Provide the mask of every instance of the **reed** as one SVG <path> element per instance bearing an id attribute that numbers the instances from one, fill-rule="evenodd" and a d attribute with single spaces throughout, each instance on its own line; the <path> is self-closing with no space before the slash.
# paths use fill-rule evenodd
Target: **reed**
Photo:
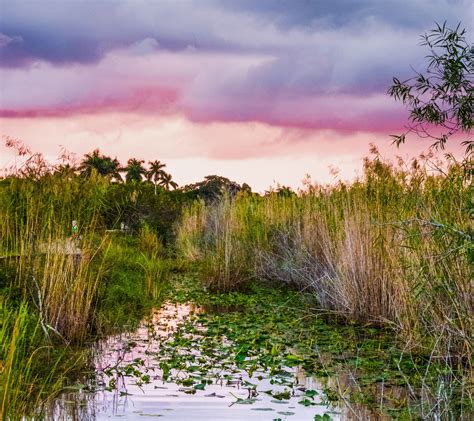
<path id="1" fill-rule="evenodd" d="M 433 165 L 440 165 L 430 156 L 423 156 L 410 163 L 384 161 L 375 148 L 364 163 L 364 176 L 352 183 L 341 182 L 331 186 L 309 185 L 297 195 L 285 197 L 274 192 L 262 197 L 246 195 L 231 201 L 227 199 L 214 205 L 197 204 L 186 212 L 178 229 L 178 249 L 183 257 L 192 257 L 202 262 L 204 281 L 212 288 L 228 290 L 241 287 L 248 279 L 257 278 L 292 284 L 298 288 L 312 291 L 317 297 L 320 309 L 340 315 L 347 320 L 394 328 L 407 349 L 430 353 L 438 357 L 467 362 L 472 356 L 472 346 L 468 339 L 473 336 L 472 251 L 472 223 L 468 209 L 472 209 L 472 187 L 462 164 L 452 161 L 444 171 L 432 171 Z"/>
<path id="2" fill-rule="evenodd" d="M 14 419 L 33 413 L 39 414 L 48 401 L 61 391 L 68 374 L 82 363 L 82 355 L 72 355 L 64 350 L 53 350 L 51 345 L 45 345 L 43 333 L 40 326 L 40 321 L 36 318 L 26 302 L 22 302 L 19 306 L 12 306 L 3 299 L 0 303 L 1 320 L 0 331 L 0 419 Z"/>
<path id="3" fill-rule="evenodd" d="M 102 335 L 114 330 L 120 330 L 133 319 L 140 320 L 155 300 L 159 299 L 170 268 L 163 245 L 156 233 L 146 225 L 141 228 L 138 237 L 112 233 L 106 229 L 106 221 L 110 222 L 110 211 L 118 206 L 110 197 L 111 181 L 93 172 L 86 176 L 80 175 L 71 166 L 49 166 L 39 154 L 28 158 L 25 166 L 0 181 L 0 419 L 19 419 L 26 416 L 40 416 L 48 401 L 60 392 L 73 368 L 86 363 L 81 354 L 76 360 L 74 349 L 81 346 L 94 335 Z M 118 212 L 112 212 L 117 218 L 122 215 Z M 8 299 L 11 304 L 3 305 Z"/>
<path id="4" fill-rule="evenodd" d="M 138 233 L 139 248 L 145 253 L 149 256 L 165 256 L 165 248 L 161 240 L 157 234 L 150 226 L 145 224 L 140 229 Z"/>
<path id="5" fill-rule="evenodd" d="M 9 260 L 16 268 L 15 281 L 9 286 L 20 289 L 23 297 L 34 302 L 39 313 L 43 329 L 49 334 L 56 334 L 69 341 L 81 341 L 85 336 L 92 317 L 92 304 L 95 298 L 98 283 L 103 275 L 103 269 L 100 263 L 106 243 L 106 239 L 98 240 L 94 234 L 100 223 L 100 211 L 107 182 L 99 177 L 92 177 L 85 180 L 72 173 L 67 175 L 47 172 L 38 176 L 12 177 L 2 181 L 0 185 L 0 248 L 5 260 Z"/>

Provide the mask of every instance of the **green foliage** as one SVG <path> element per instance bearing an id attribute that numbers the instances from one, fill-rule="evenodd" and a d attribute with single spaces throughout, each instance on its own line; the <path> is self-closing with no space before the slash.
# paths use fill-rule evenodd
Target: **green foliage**
<path id="1" fill-rule="evenodd" d="M 169 191 L 159 188 L 155 193 L 154 186 L 146 183 L 136 184 L 129 184 L 112 184 L 108 186 L 106 197 L 104 201 L 104 208 L 103 217 L 104 225 L 109 228 L 119 229 L 123 221 L 132 233 L 138 232 L 142 226 L 147 226 L 159 236 L 164 245 L 171 245 L 174 237 L 174 224 L 179 219 L 183 206 L 192 202 L 187 194 L 179 190 Z"/>
<path id="2" fill-rule="evenodd" d="M 106 164 L 112 162 L 95 151 L 82 174 L 69 165 L 51 166 L 39 155 L 29 157 L 24 166 L 0 181 L 0 419 L 18 419 L 31 413 L 39 414 L 48 400 L 61 391 L 67 379 L 76 368 L 83 370 L 85 361 L 81 353 L 77 355 L 69 348 L 68 344 L 83 345 L 94 334 L 101 335 L 137 321 L 161 296 L 162 283 L 166 280 L 170 265 L 157 257 L 164 252 L 158 233 L 159 227 L 150 228 L 139 219 L 139 226 L 143 225 L 140 240 L 130 237 L 110 239 L 105 229 L 124 219 L 120 218 L 127 209 L 145 218 L 145 212 L 135 207 L 133 183 L 123 185 L 112 182 L 107 165 L 99 168 L 103 175 L 93 166 L 100 161 Z M 165 206 L 164 212 L 172 212 L 170 219 L 162 218 L 163 234 L 171 236 L 171 223 L 178 212 L 179 197 L 174 203 L 164 191 L 155 197 L 150 185 L 139 184 L 145 191 L 144 197 L 151 197 L 148 212 L 152 211 L 152 205 Z M 129 195 L 124 199 L 118 195 L 124 191 Z M 138 201 L 138 206 L 144 206 L 145 201 Z"/>
<path id="3" fill-rule="evenodd" d="M 127 166 L 123 169 L 126 173 L 125 179 L 127 183 L 140 183 L 143 179 L 144 176 L 146 176 L 147 172 L 143 165 L 145 160 L 139 160 L 135 158 L 130 158 L 127 163 Z"/>
<path id="4" fill-rule="evenodd" d="M 461 367 L 448 368 L 442 360 L 430 360 L 429 355 L 411 354 L 401 350 L 390 330 L 354 325 L 338 325 L 330 315 L 322 315 L 310 310 L 315 306 L 314 296 L 306 292 L 298 292 L 284 287 L 264 286 L 254 283 L 244 292 L 210 293 L 197 284 L 197 278 L 176 276 L 167 296 L 172 302 L 195 303 L 194 312 L 178 324 L 170 336 L 153 338 L 159 342 L 157 358 L 163 371 L 163 381 L 173 381 L 196 391 L 211 383 L 236 384 L 250 391 L 248 399 L 238 398 L 235 403 L 251 405 L 257 402 L 251 392 L 264 393 L 283 404 L 294 396 L 299 405 L 310 407 L 315 405 L 336 403 L 343 399 L 353 407 L 356 414 L 358 410 L 356 403 L 361 402 L 375 414 L 381 416 L 388 414 L 411 418 L 430 414 L 434 407 L 433 394 L 449 376 L 451 383 L 445 386 L 449 392 L 436 403 L 443 415 L 468 413 L 474 403 L 468 394 L 464 403 L 469 370 Z M 299 389 L 294 377 L 296 372 L 303 373 L 307 376 L 316 376 L 322 385 L 322 389 Z M 261 379 L 269 376 L 273 388 L 262 390 Z M 251 380 L 242 380 L 242 373 L 246 373 Z M 411 392 L 411 398 L 404 392 L 408 387 Z M 381 393 L 383 402 L 380 406 Z"/>
<path id="5" fill-rule="evenodd" d="M 152 257 L 156 257 L 165 255 L 165 250 L 163 245 L 158 235 L 150 226 L 145 224 L 140 229 L 138 233 L 138 238 L 140 249 L 145 252 L 147 256 Z"/>
<path id="6" fill-rule="evenodd" d="M 159 182 L 163 175 L 167 173 L 162 169 L 166 167 L 166 164 L 165 164 L 158 160 L 154 160 L 156 161 L 150 161 L 149 164 L 149 169 L 146 174 L 147 179 L 148 181 L 152 181 L 155 185 Z"/>
<path id="7" fill-rule="evenodd" d="M 170 268 L 170 264 L 165 260 L 160 259 L 159 255 L 155 254 L 155 249 L 151 250 L 149 242 L 144 243 L 138 238 L 118 234 L 113 236 L 105 254 L 106 275 L 99 288 L 96 308 L 96 327 L 100 334 L 119 330 L 125 326 L 134 326 L 140 321 L 153 305 L 160 302 L 163 290 L 167 283 L 167 279 Z"/>
<path id="8" fill-rule="evenodd" d="M 428 170 L 430 157 L 396 165 L 384 161 L 374 149 L 372 157 L 365 160 L 364 176 L 353 183 L 330 186 L 310 186 L 298 195 L 286 189 L 263 197 L 249 194 L 225 178 L 212 177 L 186 192 L 169 190 L 141 181 L 143 164 L 136 160 L 129 184 L 114 183 L 102 163 L 111 161 L 93 151 L 88 172 L 80 175 L 70 166 L 49 167 L 39 155 L 29 158 L 24 168 L 0 181 L 0 284 L 2 296 L 9 296 L 8 307 L 1 300 L 0 339 L 0 390 L 4 413 L 27 414 L 31 405 L 40 405 L 60 390 L 69 368 L 61 368 L 62 353 L 40 351 L 44 345 L 70 340 L 80 345 L 93 334 L 102 335 L 134 326 L 167 292 L 172 300 L 195 300 L 210 312 L 184 324 L 167 345 L 160 363 L 165 376 L 172 378 L 174 369 L 186 368 L 189 375 L 180 381 L 190 395 L 206 389 L 209 379 L 192 355 L 199 345 L 213 363 L 244 370 L 254 379 L 258 368 L 268 369 L 279 385 L 289 385 L 289 369 L 300 365 L 321 377 L 333 377 L 342 362 L 356 371 L 359 390 L 352 399 L 375 404 L 368 390 L 375 384 L 402 386 L 407 383 L 416 390 L 430 391 L 450 383 L 464 392 L 465 368 L 470 369 L 472 354 L 472 298 L 470 281 L 472 257 L 472 190 L 463 167 L 454 161 L 438 174 Z M 183 206 L 193 203 L 181 218 L 177 240 L 179 256 L 198 260 L 197 268 L 209 289 L 205 290 L 180 274 L 175 275 L 183 284 L 166 288 L 170 273 L 184 270 L 183 261 L 171 262 L 175 222 L 180 219 Z M 141 360 L 124 366 L 121 374 L 134 376 L 143 384 L 151 380 L 141 370 Z M 317 395 L 308 389 L 301 398 L 301 405 L 312 407 Z M 256 382 L 244 383 L 250 396 L 235 403 L 252 404 Z M 193 342 L 197 323 L 207 329 L 203 341 Z M 271 281 L 273 288 L 255 287 L 251 280 Z M 79 260 L 64 251 L 72 246 L 81 248 Z M 129 228 L 121 232 L 105 233 L 124 222 Z M 337 397 L 328 387 L 323 397 L 328 403 Z M 271 392 L 275 400 L 285 400 L 289 392 Z M 332 328 L 323 320 L 344 321 L 346 325 Z M 394 413 L 408 404 L 404 400 L 389 408 Z M 456 412 L 460 405 L 457 393 L 450 390 Z M 399 340 L 412 351 L 408 354 L 399 353 Z M 209 203 L 192 201 L 202 193 Z M 176 356 L 176 347 L 191 353 Z M 328 352 L 330 361 L 315 357 Z M 437 361 L 435 355 L 444 355 L 446 363 Z M 314 308 L 325 311 L 325 319 Z M 79 229 L 71 229 L 75 220 Z"/>
<path id="9" fill-rule="evenodd" d="M 80 166 L 79 169 L 83 175 L 90 176 L 94 170 L 100 175 L 113 179 L 117 181 L 123 181 L 120 173 L 121 169 L 120 163 L 116 158 L 112 159 L 112 158 L 101 154 L 99 150 L 100 149 L 96 149 L 90 153 L 85 154 Z"/>
<path id="10" fill-rule="evenodd" d="M 404 81 L 394 78 L 393 83 L 388 92 L 391 96 L 407 105 L 410 111 L 410 125 L 407 132 L 401 135 L 394 136 L 394 142 L 398 145 L 404 142 L 407 134 L 413 132 L 423 137 L 429 137 L 435 140 L 433 146 L 443 148 L 448 138 L 459 131 L 470 134 L 474 123 L 473 115 L 474 103 L 473 85 L 474 63 L 474 47 L 466 41 L 466 30 L 460 28 L 460 24 L 454 29 L 447 27 L 445 22 L 422 37 L 422 45 L 429 48 L 428 65 L 425 73 L 417 73 L 415 77 Z M 466 156 L 473 151 L 474 143 L 469 139 L 462 142 L 466 149 Z M 441 132 L 433 130 L 433 126 L 441 130 Z"/>
<path id="11" fill-rule="evenodd" d="M 245 183 L 241 187 L 239 184 L 224 177 L 213 175 L 205 177 L 203 181 L 193 184 L 185 186 L 184 190 L 191 193 L 195 197 L 200 199 L 207 203 L 215 202 L 225 196 L 232 197 L 236 196 L 238 192 L 251 193 L 250 187 Z"/>
<path id="12" fill-rule="evenodd" d="M 171 188 L 175 189 L 179 186 L 178 185 L 174 180 L 173 182 L 171 174 L 167 173 L 164 173 L 161 178 L 160 182 L 160 186 L 161 186 L 166 190 L 170 190 Z"/>
<path id="13" fill-rule="evenodd" d="M 280 197 L 289 197 L 296 196 L 296 194 L 291 187 L 285 186 L 279 186 L 275 189 L 271 189 L 273 190 L 266 191 L 266 196 L 271 195 L 276 195 Z"/>
<path id="14" fill-rule="evenodd" d="M 73 371 L 83 367 L 84 360 L 81 352 L 74 352 L 67 348 L 54 348 L 45 339 L 38 317 L 27 303 L 23 301 L 18 305 L 14 305 L 0 297 L 0 419 L 18 419 L 31 414 L 38 414 L 46 403 L 59 393 L 66 383 L 68 375 L 71 375 Z"/>

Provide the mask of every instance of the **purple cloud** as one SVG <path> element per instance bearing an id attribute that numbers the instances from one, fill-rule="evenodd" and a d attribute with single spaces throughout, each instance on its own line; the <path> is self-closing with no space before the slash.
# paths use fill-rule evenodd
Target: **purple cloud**
<path id="1" fill-rule="evenodd" d="M 219 1 L 215 0 L 159 1 L 126 0 L 90 2 L 4 0 L 0 18 L 0 107 L 4 116 L 58 114 L 107 110 L 111 108 L 141 110 L 149 113 L 180 112 L 197 121 L 263 121 L 271 124 L 361 130 L 378 125 L 381 129 L 389 126 L 390 115 L 400 116 L 388 99 L 381 102 L 393 75 L 403 77 L 411 74 L 410 64 L 419 69 L 424 62 L 423 52 L 417 44 L 418 36 L 438 21 L 449 20 L 453 25 L 465 17 L 470 5 L 469 1 L 429 0 L 372 0 L 323 2 L 304 0 L 280 1 Z"/>

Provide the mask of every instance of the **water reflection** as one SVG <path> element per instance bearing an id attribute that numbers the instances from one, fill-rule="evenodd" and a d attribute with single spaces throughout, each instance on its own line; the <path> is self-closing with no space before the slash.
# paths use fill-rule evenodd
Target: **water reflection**
<path id="1" fill-rule="evenodd" d="M 205 384 L 201 390 L 171 381 L 167 381 L 160 366 L 163 356 L 159 354 L 160 346 L 172 339 L 177 329 L 188 319 L 205 310 L 192 304 L 167 304 L 150 315 L 135 331 L 111 337 L 97 344 L 94 360 L 95 377 L 87 381 L 85 387 L 62 394 L 49 409 L 46 415 L 46 419 L 63 420 L 97 420 L 115 418 L 130 420 L 159 417 L 165 420 L 245 420 L 250 419 L 313 420 L 315 415 L 329 413 L 332 419 L 379 419 L 362 407 L 353 406 L 346 408 L 342 405 L 336 408 L 327 406 L 321 383 L 313 377 L 308 377 L 300 367 L 288 368 L 289 380 L 280 384 L 267 372 L 257 369 L 250 378 L 247 372 L 233 367 L 215 365 L 212 384 Z M 178 353 L 191 353 L 204 364 L 204 360 L 198 349 L 193 349 L 191 344 L 191 349 L 177 348 Z M 199 336 L 203 328 L 195 324 L 196 329 L 187 334 L 191 341 Z M 307 399 L 307 390 L 315 392 L 315 396 L 310 397 L 311 405 L 305 406 L 298 402 Z M 187 378 L 187 373 L 173 370 L 173 379 Z M 337 382 L 343 382 L 345 387 L 350 386 L 350 378 L 339 378 Z M 288 381 L 292 382 L 291 394 L 285 395 L 289 391 Z M 272 389 L 272 395 L 263 392 Z M 274 399 L 281 392 L 281 398 Z"/>

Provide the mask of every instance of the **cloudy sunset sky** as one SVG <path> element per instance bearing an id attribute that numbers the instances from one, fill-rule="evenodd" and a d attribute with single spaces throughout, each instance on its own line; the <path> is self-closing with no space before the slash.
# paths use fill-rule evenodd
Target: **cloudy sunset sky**
<path id="1" fill-rule="evenodd" d="M 403 79 L 424 68 L 427 51 L 419 45 L 419 36 L 445 20 L 453 27 L 460 21 L 472 41 L 473 7 L 470 0 L 286 0 L 176 0 L 172 1 L 110 0 L 84 1 L 52 0 L 0 0 L 0 134 L 18 138 L 51 159 L 58 155 L 61 146 L 79 155 L 96 148 L 125 162 L 131 156 L 147 160 L 161 159 L 180 185 L 197 181 L 210 174 L 223 175 L 260 191 L 277 182 L 297 187 L 306 173 L 319 182 L 331 182 L 330 168 L 339 168 L 342 178 L 351 178 L 361 167 L 361 157 L 368 153 L 369 143 L 377 144 L 385 155 L 409 157 L 425 149 L 430 142 L 410 142 L 398 150 L 390 144 L 390 134 L 402 132 L 408 112 L 385 93 L 394 76 Z M 7 149 L 0 145 L 0 165 L 10 165 L 13 158 Z"/>

